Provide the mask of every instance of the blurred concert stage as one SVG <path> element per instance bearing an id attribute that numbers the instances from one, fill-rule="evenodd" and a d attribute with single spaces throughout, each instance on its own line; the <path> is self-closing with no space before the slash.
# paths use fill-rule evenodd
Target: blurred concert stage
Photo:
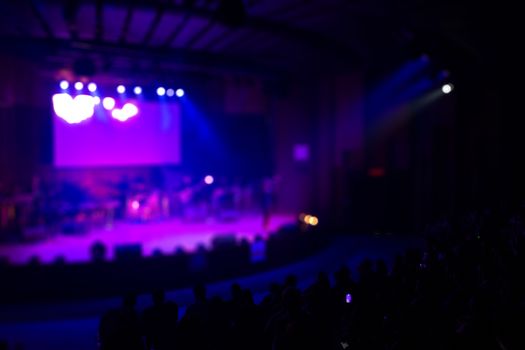
<path id="1" fill-rule="evenodd" d="M 263 219 L 261 215 L 250 215 L 246 214 L 234 221 L 220 221 L 213 219 L 195 222 L 178 219 L 168 219 L 160 221 L 144 222 L 136 222 L 118 221 L 110 228 L 96 228 L 81 234 L 66 234 L 60 233 L 41 241 L 32 243 L 12 243 L 0 245 L 0 257 L 5 258 L 12 264 L 27 264 L 32 258 L 37 257 L 40 263 L 51 263 L 63 258 L 68 263 L 79 263 L 91 261 L 90 248 L 96 242 L 102 242 L 106 248 L 106 256 L 109 260 L 114 258 L 115 249 L 123 246 L 140 244 L 142 249 L 142 256 L 152 256 L 156 251 L 165 254 L 173 254 L 180 248 L 187 252 L 195 251 L 201 245 L 207 248 L 211 247 L 213 239 L 220 237 L 227 237 L 234 235 L 238 241 L 244 239 L 251 241 L 258 236 L 266 238 L 270 234 L 274 233 L 281 227 L 295 223 L 297 219 L 296 215 L 273 215 L 268 226 L 267 234 L 263 233 L 262 223 Z"/>

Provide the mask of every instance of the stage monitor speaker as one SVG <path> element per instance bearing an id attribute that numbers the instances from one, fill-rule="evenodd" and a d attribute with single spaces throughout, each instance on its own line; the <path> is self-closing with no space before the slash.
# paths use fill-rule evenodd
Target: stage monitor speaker
<path id="1" fill-rule="evenodd" d="M 140 260 L 142 257 L 142 248 L 141 244 L 130 244 L 126 245 L 120 245 L 115 247 L 115 260 L 120 261 L 131 261 Z"/>

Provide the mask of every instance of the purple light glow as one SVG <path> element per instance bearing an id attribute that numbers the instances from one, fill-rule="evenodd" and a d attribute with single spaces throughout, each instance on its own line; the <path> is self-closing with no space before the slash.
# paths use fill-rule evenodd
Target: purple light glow
<path id="1" fill-rule="evenodd" d="M 180 247 L 188 252 L 196 251 L 200 244 L 211 248 L 213 238 L 234 233 L 238 240 L 243 239 L 252 242 L 260 231 L 261 223 L 259 216 L 243 215 L 234 222 L 225 221 L 201 222 L 190 222 L 179 219 L 171 219 L 160 221 L 152 221 L 147 224 L 138 224 L 122 220 L 116 222 L 113 228 L 109 230 L 103 226 L 96 226 L 86 234 L 78 235 L 72 235 L 58 234 L 50 240 L 42 240 L 29 245 L 18 245 L 14 243 L 8 243 L 0 245 L 0 256 L 8 259 L 11 264 L 18 265 L 27 264 L 32 256 L 38 256 L 43 263 L 53 263 L 57 256 L 63 256 L 68 263 L 89 263 L 91 258 L 90 249 L 94 241 L 101 241 L 107 248 L 109 259 L 113 259 L 114 248 L 120 245 L 141 243 L 145 256 L 152 256 L 154 251 L 160 250 L 167 254 L 172 254 L 174 247 Z M 269 231 L 274 232 L 284 225 L 294 224 L 295 215 L 274 214 L 270 223 Z"/>
<path id="2" fill-rule="evenodd" d="M 185 93 L 183 89 L 180 88 L 176 90 L 176 93 L 177 97 L 183 97 Z"/>
<path id="3" fill-rule="evenodd" d="M 347 304 L 351 303 L 352 299 L 352 297 L 350 293 L 347 293 L 345 299 L 345 300 Z"/>
<path id="4" fill-rule="evenodd" d="M 162 87 L 158 87 L 156 91 L 158 96 L 164 96 L 166 92 L 166 89 Z"/>
<path id="5" fill-rule="evenodd" d="M 174 96 L 175 92 L 173 89 L 169 88 L 170 89 L 167 89 L 166 94 L 169 98 L 170 97 Z"/>
<path id="6" fill-rule="evenodd" d="M 122 109 L 115 108 L 112 112 L 112 117 L 117 120 L 123 122 L 124 122 L 128 120 L 138 114 L 138 108 L 134 105 L 130 103 L 126 103 L 122 108 Z"/>
<path id="7" fill-rule="evenodd" d="M 208 185 L 209 185 L 213 184 L 214 180 L 213 176 L 209 175 L 208 175 L 204 178 L 204 182 Z"/>
<path id="8" fill-rule="evenodd" d="M 84 85 L 82 82 L 76 82 L 74 86 L 77 91 L 79 91 L 83 89 Z"/>
<path id="9" fill-rule="evenodd" d="M 117 92 L 120 94 L 126 93 L 125 92 L 126 90 L 125 86 L 121 85 L 120 84 L 117 88 Z"/>
<path id="10" fill-rule="evenodd" d="M 77 124 L 92 117 L 94 113 L 94 108 L 95 102 L 92 96 L 86 95 L 78 95 L 74 98 L 68 94 L 64 93 L 56 94 L 52 96 L 53 107 L 56 115 L 70 124 Z"/>
<path id="11" fill-rule="evenodd" d="M 88 90 L 91 92 L 95 92 L 97 89 L 97 85 L 94 83 L 92 82 L 88 84 Z"/>
<path id="12" fill-rule="evenodd" d="M 137 200 L 133 200 L 135 201 L 132 201 L 131 205 L 132 209 L 137 210 L 139 209 L 140 205 L 140 204 Z"/>
<path id="13" fill-rule="evenodd" d="M 54 135 L 53 139 L 54 165 L 58 167 L 74 167 L 109 166 L 113 167 L 122 166 L 179 164 L 181 160 L 180 145 L 181 141 L 180 116 L 180 106 L 176 104 L 162 105 L 157 102 L 143 101 L 139 102 L 129 100 L 125 102 L 135 105 L 125 107 L 117 102 L 117 109 L 122 112 L 116 112 L 116 119 L 111 112 L 100 106 L 92 118 L 87 122 L 82 123 L 80 127 L 70 125 L 64 122 L 58 117 L 53 118 Z M 118 120 L 127 118 L 135 112 L 135 106 L 139 113 L 125 122 Z"/>
<path id="14" fill-rule="evenodd" d="M 61 81 L 59 85 L 62 90 L 65 90 L 69 88 L 69 82 L 65 80 Z"/>
<path id="15" fill-rule="evenodd" d="M 112 110 L 115 106 L 115 99 L 114 99 L 110 97 L 107 97 L 102 100 L 103 107 L 107 110 Z"/>

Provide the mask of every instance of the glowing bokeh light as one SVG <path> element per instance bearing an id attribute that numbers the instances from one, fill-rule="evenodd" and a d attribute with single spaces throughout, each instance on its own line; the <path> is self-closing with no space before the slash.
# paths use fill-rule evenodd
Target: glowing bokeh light
<path id="1" fill-rule="evenodd" d="M 59 85 L 62 90 L 65 90 L 69 88 L 69 82 L 65 80 L 64 80 L 60 82 Z"/>
<path id="2" fill-rule="evenodd" d="M 309 223 L 311 216 L 312 215 L 304 215 L 303 219 L 304 223 L 309 224 Z"/>
<path id="3" fill-rule="evenodd" d="M 183 89 L 180 88 L 176 90 L 176 95 L 179 97 L 183 97 L 185 93 Z"/>
<path id="4" fill-rule="evenodd" d="M 453 85 L 451 84 L 444 84 L 442 87 L 442 92 L 445 94 L 449 94 L 453 89 Z"/>
<path id="5" fill-rule="evenodd" d="M 107 97 L 103 99 L 102 102 L 103 107 L 107 110 L 112 110 L 115 106 L 115 99 L 114 99 L 110 97 Z"/>
<path id="6" fill-rule="evenodd" d="M 139 209 L 140 205 L 139 201 L 135 200 L 133 202 L 132 200 L 131 206 L 133 210 L 137 210 Z"/>
<path id="7" fill-rule="evenodd" d="M 166 92 L 166 89 L 162 87 L 158 87 L 156 91 L 158 96 L 164 96 Z"/>
<path id="8" fill-rule="evenodd" d="M 53 95 L 52 100 L 54 111 L 56 115 L 70 124 L 77 124 L 92 117 L 94 113 L 94 108 L 95 102 L 92 96 L 86 95 L 78 95 L 73 98 L 71 95 L 64 93 Z"/>
<path id="9" fill-rule="evenodd" d="M 309 221 L 308 219 L 308 223 L 312 226 L 316 226 L 318 223 L 319 222 L 317 217 L 315 216 L 310 216 Z"/>
<path id="10" fill-rule="evenodd" d="M 122 108 L 122 109 L 115 108 L 112 112 L 112 117 L 117 120 L 123 122 L 124 122 L 137 115 L 138 113 L 138 109 L 135 105 L 130 103 L 126 103 Z"/>
<path id="11" fill-rule="evenodd" d="M 96 105 L 100 105 L 101 101 L 100 97 L 98 96 L 94 96 L 93 98 L 95 106 Z"/>
<path id="12" fill-rule="evenodd" d="M 209 175 L 207 175 L 206 177 L 205 175 L 204 182 L 208 185 L 209 185 L 213 184 L 214 180 L 213 176 Z"/>
<path id="13" fill-rule="evenodd" d="M 126 93 L 125 92 L 126 90 L 125 86 L 121 85 L 120 84 L 117 88 L 117 92 L 120 94 Z"/>
<path id="14" fill-rule="evenodd" d="M 347 304 L 351 303 L 352 299 L 352 297 L 350 293 L 347 293 L 345 297 L 345 301 Z"/>
<path id="15" fill-rule="evenodd" d="M 135 91 L 133 92 L 137 95 L 140 95 L 142 92 L 142 88 L 140 86 L 136 86 L 133 91 Z"/>
<path id="16" fill-rule="evenodd" d="M 74 86 L 77 91 L 79 91 L 83 89 L 84 85 L 82 82 L 76 82 Z"/>
<path id="17" fill-rule="evenodd" d="M 94 83 L 92 82 L 88 84 L 88 90 L 91 92 L 95 92 L 97 89 L 97 85 Z"/>
<path id="18" fill-rule="evenodd" d="M 173 89 L 169 88 L 170 89 L 167 89 L 166 94 L 169 98 L 170 97 L 174 96 L 175 92 Z"/>

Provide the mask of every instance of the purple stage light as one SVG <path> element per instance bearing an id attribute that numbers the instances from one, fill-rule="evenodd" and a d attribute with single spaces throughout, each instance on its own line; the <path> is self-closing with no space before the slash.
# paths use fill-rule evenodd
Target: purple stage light
<path id="1" fill-rule="evenodd" d="M 101 101 L 100 97 L 98 96 L 94 96 L 93 98 L 95 106 L 96 105 L 100 105 Z"/>
<path id="2" fill-rule="evenodd" d="M 140 204 L 139 201 L 135 200 L 133 201 L 132 201 L 131 205 L 132 209 L 137 210 L 140 208 Z"/>
<path id="3" fill-rule="evenodd" d="M 60 88 L 63 90 L 65 90 L 69 88 L 69 82 L 65 80 L 62 80 L 59 84 Z"/>
<path id="4" fill-rule="evenodd" d="M 53 107 L 56 115 L 70 124 L 77 124 L 92 117 L 94 113 L 94 108 L 95 102 L 92 96 L 86 95 L 78 95 L 74 98 L 68 94 L 64 93 L 56 94 L 52 97 Z"/>
<path id="5" fill-rule="evenodd" d="M 97 89 L 97 85 L 94 83 L 92 82 L 88 84 L 88 90 L 91 92 L 95 92 Z"/>
<path id="6" fill-rule="evenodd" d="M 136 86 L 134 89 L 134 93 L 137 95 L 140 95 L 142 92 L 142 88 L 140 86 Z"/>
<path id="7" fill-rule="evenodd" d="M 352 299 L 352 297 L 350 293 L 347 293 L 345 297 L 345 301 L 347 304 L 351 303 Z"/>
<path id="8" fill-rule="evenodd" d="M 169 88 L 168 90 L 167 88 L 166 95 L 169 97 L 173 97 L 175 93 L 175 91 L 173 89 Z"/>
<path id="9" fill-rule="evenodd" d="M 180 88 L 176 90 L 176 94 L 179 98 L 184 96 L 185 93 L 183 89 Z"/>
<path id="10" fill-rule="evenodd" d="M 117 92 L 120 94 L 126 93 L 125 92 L 126 90 L 125 86 L 121 85 L 120 84 L 117 88 Z"/>
<path id="11" fill-rule="evenodd" d="M 107 110 L 112 110 L 115 106 L 115 99 L 114 99 L 110 97 L 107 97 L 102 100 L 103 107 Z"/>
<path id="12" fill-rule="evenodd" d="M 117 120 L 124 122 L 128 120 L 138 114 L 138 108 L 134 105 L 130 103 L 126 103 L 122 108 L 123 109 L 114 109 L 112 112 L 112 117 Z"/>
<path id="13" fill-rule="evenodd" d="M 79 91 L 83 89 L 84 85 L 82 82 L 76 82 L 74 86 L 77 91 Z"/>
<path id="14" fill-rule="evenodd" d="M 208 185 L 209 185 L 213 184 L 214 180 L 213 176 L 209 175 L 207 175 L 206 177 L 205 175 L 204 182 Z"/>
<path id="15" fill-rule="evenodd" d="M 166 89 L 162 87 L 158 87 L 156 91 L 158 96 L 164 96 L 166 93 Z"/>

